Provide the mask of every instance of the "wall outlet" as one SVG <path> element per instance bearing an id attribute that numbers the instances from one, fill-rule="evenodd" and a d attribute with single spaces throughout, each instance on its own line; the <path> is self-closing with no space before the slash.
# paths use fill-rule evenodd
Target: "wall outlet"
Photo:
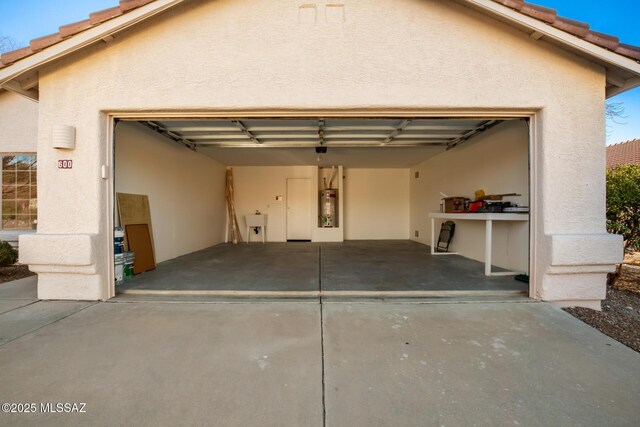
<path id="1" fill-rule="evenodd" d="M 414 235 L 415 233 L 415 237 L 419 237 L 419 230 L 415 230 Z"/>
<path id="2" fill-rule="evenodd" d="M 415 179 L 418 179 L 419 177 L 419 171 L 416 171 L 414 174 Z"/>

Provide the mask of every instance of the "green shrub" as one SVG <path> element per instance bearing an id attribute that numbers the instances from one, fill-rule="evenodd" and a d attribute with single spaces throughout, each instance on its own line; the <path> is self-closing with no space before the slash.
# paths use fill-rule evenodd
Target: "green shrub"
<path id="1" fill-rule="evenodd" d="M 607 190 L 607 230 L 612 233 L 621 234 L 624 238 L 624 244 L 625 250 L 636 250 L 640 249 L 640 165 L 623 165 L 607 171 L 607 180 L 606 184 Z"/>
<path id="2" fill-rule="evenodd" d="M 18 253 L 11 245 L 11 244 L 5 241 L 0 241 L 0 267 L 12 265 L 16 263 L 18 259 Z"/>

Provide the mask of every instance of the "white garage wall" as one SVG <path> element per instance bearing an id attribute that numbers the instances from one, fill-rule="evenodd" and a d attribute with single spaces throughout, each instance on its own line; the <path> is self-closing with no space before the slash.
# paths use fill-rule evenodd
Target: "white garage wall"
<path id="1" fill-rule="evenodd" d="M 367 239 L 407 239 L 409 235 L 409 169 L 345 169 L 344 194 L 344 218 L 345 238 L 354 240 Z M 257 210 L 268 215 L 267 241 L 286 242 L 286 178 L 309 178 L 313 189 L 316 184 L 314 180 L 317 172 L 315 166 L 267 166 L 263 167 L 249 166 L 233 167 L 234 178 L 236 210 L 242 236 L 246 241 L 246 230 L 245 215 L 252 214 Z M 317 195 L 312 189 L 311 200 L 312 206 L 317 203 Z M 252 241 L 261 241 L 261 235 L 251 235 Z M 282 196 L 283 200 L 279 203 L 275 196 Z M 315 227 L 314 218 L 310 218 L 313 227 Z"/>
<path id="2" fill-rule="evenodd" d="M 411 170 L 411 237 L 415 240 L 429 245 L 431 240 L 429 212 L 438 212 L 442 192 L 450 196 L 465 196 L 473 199 L 474 192 L 479 189 L 484 189 L 487 194 L 520 193 L 522 197 L 515 197 L 504 199 L 523 205 L 529 205 L 528 166 L 528 125 L 523 121 L 509 121 L 498 126 L 471 140 L 451 150 L 427 160 Z M 510 223 L 494 222 L 493 239 L 493 264 L 500 267 L 522 271 L 528 271 L 529 230 L 526 222 Z M 481 221 L 456 221 L 456 229 L 450 250 L 479 261 L 484 261 L 484 249 L 485 223 Z M 436 220 L 436 236 L 441 226 Z M 420 233 L 417 239 L 414 234 L 415 229 Z M 415 178 L 414 173 L 419 171 L 419 178 Z"/>
<path id="3" fill-rule="evenodd" d="M 311 194 L 312 212 L 317 196 L 314 190 L 316 166 L 237 166 L 233 168 L 234 178 L 234 192 L 236 213 L 242 237 L 246 241 L 246 228 L 245 215 L 252 214 L 257 210 L 268 215 L 267 236 L 267 241 L 274 242 L 286 242 L 286 190 L 287 178 L 309 178 L 311 182 Z M 262 240 L 262 235 L 251 235 L 252 241 Z M 282 201 L 277 201 L 275 196 L 282 196 Z M 311 225 L 314 225 L 313 218 L 310 218 Z"/>
<path id="4" fill-rule="evenodd" d="M 225 208 L 225 167 L 212 159 L 184 148 L 137 123 L 121 122 L 116 127 L 115 183 L 117 192 L 148 195 L 151 212 L 156 261 L 161 262 L 223 242 L 226 217 Z"/>
<path id="5" fill-rule="evenodd" d="M 402 169 L 345 169 L 345 178 L 344 182 L 345 194 L 344 212 L 345 224 L 345 238 L 349 240 L 386 239 L 409 239 L 409 169 Z"/>
<path id="6" fill-rule="evenodd" d="M 38 111 L 38 103 L 16 94 L 0 89 L 0 152 L 5 153 L 35 153 L 37 146 L 39 112 Z"/>

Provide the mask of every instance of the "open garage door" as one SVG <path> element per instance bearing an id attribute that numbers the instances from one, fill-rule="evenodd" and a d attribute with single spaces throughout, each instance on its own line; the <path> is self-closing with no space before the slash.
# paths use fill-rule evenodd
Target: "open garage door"
<path id="1" fill-rule="evenodd" d="M 514 273 L 525 280 L 529 270 L 529 128 L 525 118 L 431 118 L 423 117 L 381 118 L 268 118 L 236 117 L 232 118 L 171 118 L 118 120 L 115 130 L 115 194 L 141 197 L 148 205 L 148 227 L 155 267 L 126 278 L 127 266 L 116 263 L 117 292 L 128 294 L 206 295 L 217 297 L 259 296 L 268 297 L 396 297 L 528 295 L 528 283 L 514 280 Z M 478 189 L 489 195 L 513 194 L 502 199 L 471 205 L 481 213 L 441 212 L 443 196 L 474 199 Z M 243 244 L 227 243 L 230 221 L 225 198 L 225 173 L 230 167 L 233 172 L 234 207 Z M 437 243 L 441 224 L 450 219 L 457 226 L 449 247 L 450 257 L 431 253 L 432 239 Z M 125 235 L 125 252 L 131 252 L 126 224 L 121 224 L 122 206 L 116 206 L 115 221 Z M 305 219 L 312 233 L 298 240 L 290 230 L 305 230 Z M 521 212 L 500 212 L 510 205 Z M 456 210 L 470 209 L 462 203 Z"/>

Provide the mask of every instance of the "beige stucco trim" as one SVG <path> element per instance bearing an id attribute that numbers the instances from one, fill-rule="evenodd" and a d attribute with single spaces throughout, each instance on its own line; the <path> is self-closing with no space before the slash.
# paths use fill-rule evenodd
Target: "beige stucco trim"
<path id="1" fill-rule="evenodd" d="M 400 109 L 307 109 L 303 110 L 293 109 L 245 110 L 210 111 L 166 111 L 160 110 L 153 112 L 139 112 L 111 111 L 107 112 L 111 117 L 124 120 L 178 119 L 182 120 L 212 118 L 244 117 L 259 118 L 271 118 L 294 117 L 298 118 L 311 117 L 334 117 L 338 118 L 371 117 L 402 117 L 431 118 L 499 118 L 505 120 L 531 117 L 542 107 L 532 107 L 527 109 L 471 110 L 467 111 L 461 110 Z"/>
<path id="2" fill-rule="evenodd" d="M 115 128 L 116 118 L 110 115 L 102 114 L 107 123 L 107 140 L 104 148 L 107 161 L 105 167 L 108 172 L 106 178 L 103 177 L 104 184 L 107 188 L 107 232 L 108 237 L 107 242 L 108 265 L 112 267 L 107 268 L 107 279 L 110 286 L 108 286 L 106 300 L 115 297 L 115 255 L 112 249 L 114 240 L 115 214 L 115 152 L 114 148 L 115 136 Z"/>
<path id="3" fill-rule="evenodd" d="M 530 213 L 529 228 L 529 243 L 530 247 L 529 252 L 529 298 L 540 299 L 539 285 L 534 261 L 537 250 L 537 238 L 539 230 L 538 222 L 542 220 L 542 214 L 539 207 L 537 186 L 538 178 L 536 165 L 539 154 L 538 146 L 539 146 L 538 134 L 536 130 L 538 125 L 538 118 L 537 114 L 531 114 L 529 121 L 529 171 L 530 175 L 529 180 Z"/>

